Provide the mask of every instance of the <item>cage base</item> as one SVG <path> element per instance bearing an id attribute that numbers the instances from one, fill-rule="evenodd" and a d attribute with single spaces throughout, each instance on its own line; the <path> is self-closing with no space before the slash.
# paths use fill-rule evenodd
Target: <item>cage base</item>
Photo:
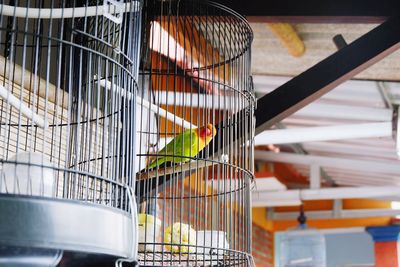
<path id="1" fill-rule="evenodd" d="M 181 255 L 168 252 L 139 252 L 138 257 L 138 262 L 140 266 L 199 266 L 203 267 L 220 266 L 252 266 L 251 256 L 246 253 L 242 252 L 231 252 L 225 255 L 206 255 L 201 253 L 197 254 L 196 253 L 182 254 Z"/>
<path id="2" fill-rule="evenodd" d="M 4 194 L 0 194 L 0 246 L 21 247 L 51 249 L 90 254 L 105 255 L 115 257 L 127 258 L 131 255 L 133 246 L 136 246 L 136 233 L 132 233 L 132 220 L 128 214 L 118 210 L 94 204 L 77 201 Z M 132 239 L 126 238 L 132 235 Z"/>

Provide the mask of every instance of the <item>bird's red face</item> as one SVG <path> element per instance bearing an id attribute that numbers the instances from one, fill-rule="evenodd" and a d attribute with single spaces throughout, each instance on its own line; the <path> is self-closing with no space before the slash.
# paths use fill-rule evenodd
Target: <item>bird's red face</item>
<path id="1" fill-rule="evenodd" d="M 207 143 L 216 135 L 216 131 L 215 127 L 211 124 L 209 124 L 206 126 L 200 127 L 198 131 L 199 131 L 199 135 L 201 139 L 202 138 L 206 140 L 206 144 Z"/>

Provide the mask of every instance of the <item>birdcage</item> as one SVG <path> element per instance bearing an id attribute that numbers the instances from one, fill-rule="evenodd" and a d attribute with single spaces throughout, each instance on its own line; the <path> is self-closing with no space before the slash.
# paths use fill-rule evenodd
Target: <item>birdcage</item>
<path id="1" fill-rule="evenodd" d="M 138 0 L 124 1 L 110 0 L 98 1 L 80 0 L 70 1 L 54 0 L 6 1 L 0 3 L 0 160 L 1 164 L 0 195 L 0 254 L 2 265 L 11 266 L 55 266 L 60 259 L 69 266 L 78 266 L 84 262 L 111 261 L 134 260 L 137 252 L 136 229 L 136 207 L 132 192 L 135 181 L 134 141 L 135 137 L 135 100 L 138 76 L 141 15 L 142 2 Z"/>
<path id="2" fill-rule="evenodd" d="M 138 116 L 136 145 L 137 159 L 137 174 L 136 195 L 139 206 L 139 265 L 147 266 L 252 266 L 251 249 L 251 223 L 250 192 L 253 180 L 253 148 L 254 126 L 253 114 L 255 102 L 250 74 L 250 47 L 252 39 L 252 31 L 245 19 L 230 9 L 212 2 L 191 0 L 165 1 L 150 0 L 145 2 L 143 9 L 141 60 L 137 112 Z"/>

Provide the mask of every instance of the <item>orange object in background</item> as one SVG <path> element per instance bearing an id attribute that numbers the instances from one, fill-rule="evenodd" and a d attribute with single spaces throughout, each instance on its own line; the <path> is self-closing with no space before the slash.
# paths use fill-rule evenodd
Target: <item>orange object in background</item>
<path id="1" fill-rule="evenodd" d="M 229 82 L 230 74 L 232 70 L 229 61 L 229 56 L 219 52 L 227 48 L 213 40 L 218 33 L 212 33 L 204 32 L 198 29 L 198 25 L 206 25 L 203 17 L 183 17 L 169 19 L 158 18 L 151 23 L 150 44 L 151 49 L 159 54 L 176 64 L 176 66 L 182 69 L 187 77 L 192 77 L 195 82 L 208 94 L 223 94 L 224 88 L 218 84 L 224 84 Z M 153 53 L 153 63 L 156 61 Z"/>
<path id="2" fill-rule="evenodd" d="M 399 253 L 400 249 L 398 239 L 399 241 L 400 225 L 387 225 L 389 226 L 367 227 L 366 229 L 369 234 L 373 237 L 375 249 L 375 267 L 399 267 Z"/>
<path id="3" fill-rule="evenodd" d="M 399 266 L 398 253 L 397 249 L 398 245 L 398 241 L 392 241 L 390 242 L 377 242 L 373 245 L 375 245 L 375 267 L 397 267 Z"/>

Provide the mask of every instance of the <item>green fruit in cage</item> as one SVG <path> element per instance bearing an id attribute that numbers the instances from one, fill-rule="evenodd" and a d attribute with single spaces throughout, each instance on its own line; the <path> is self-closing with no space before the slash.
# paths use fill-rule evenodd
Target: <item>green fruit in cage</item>
<path id="1" fill-rule="evenodd" d="M 139 251 L 153 251 L 161 246 L 155 245 L 155 243 L 160 243 L 161 239 L 160 231 L 161 229 L 161 221 L 157 217 L 147 214 L 140 213 L 138 216 L 138 228 L 139 232 L 138 239 L 139 243 L 147 243 L 145 244 L 139 244 Z"/>
<path id="2" fill-rule="evenodd" d="M 196 232 L 190 225 L 178 222 L 168 227 L 165 231 L 164 236 L 164 241 L 166 249 L 171 252 L 176 253 L 191 253 L 195 252 L 195 247 L 191 247 L 196 245 Z"/>
<path id="3" fill-rule="evenodd" d="M 189 161 L 191 157 L 195 156 L 202 150 L 206 147 L 216 134 L 216 129 L 211 123 L 206 126 L 200 127 L 201 128 L 189 129 L 187 130 L 177 136 L 172 140 L 162 149 L 157 153 L 158 156 L 151 159 L 149 164 L 147 168 L 152 169 L 166 162 L 181 163 Z"/>

